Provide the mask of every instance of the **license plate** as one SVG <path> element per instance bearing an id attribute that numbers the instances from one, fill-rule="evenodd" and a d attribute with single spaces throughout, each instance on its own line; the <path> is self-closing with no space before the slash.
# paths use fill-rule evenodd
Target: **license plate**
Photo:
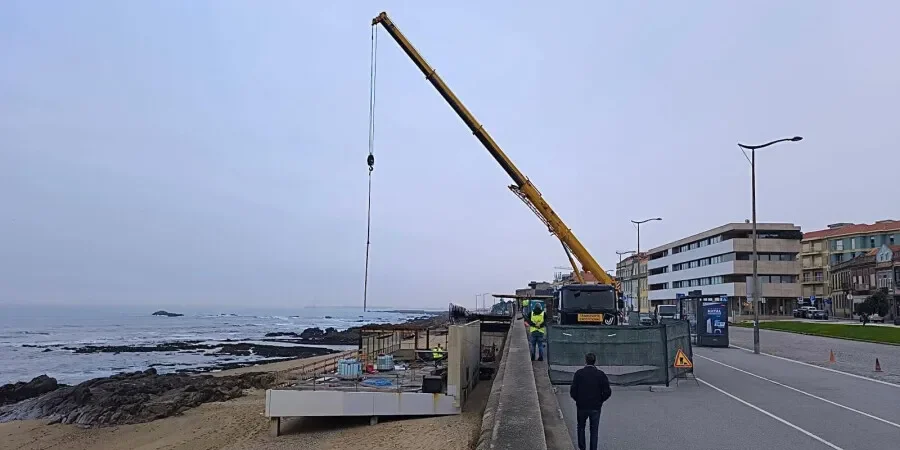
<path id="1" fill-rule="evenodd" d="M 603 322 L 604 318 L 604 314 L 582 314 L 580 312 L 577 316 L 577 322 Z"/>

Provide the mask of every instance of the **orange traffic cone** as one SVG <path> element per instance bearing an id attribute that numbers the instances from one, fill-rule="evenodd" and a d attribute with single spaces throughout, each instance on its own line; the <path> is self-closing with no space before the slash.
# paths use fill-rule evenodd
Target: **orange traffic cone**
<path id="1" fill-rule="evenodd" d="M 882 371 L 879 360 L 880 359 L 876 358 L 875 367 L 875 372 L 882 372 Z"/>
<path id="2" fill-rule="evenodd" d="M 835 356 L 833 352 L 833 350 L 830 351 L 829 363 L 835 363 L 836 361 Z"/>

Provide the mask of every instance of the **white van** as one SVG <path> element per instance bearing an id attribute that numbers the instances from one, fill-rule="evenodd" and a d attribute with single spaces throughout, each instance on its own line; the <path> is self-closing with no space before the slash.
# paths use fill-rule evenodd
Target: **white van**
<path id="1" fill-rule="evenodd" d="M 655 312 L 657 320 L 660 321 L 664 319 L 672 319 L 679 320 L 680 316 L 677 305 L 657 305 L 655 308 Z"/>

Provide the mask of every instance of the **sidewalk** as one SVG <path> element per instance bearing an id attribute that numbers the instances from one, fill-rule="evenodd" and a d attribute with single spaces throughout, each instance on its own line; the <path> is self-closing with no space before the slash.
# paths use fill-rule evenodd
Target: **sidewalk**
<path id="1" fill-rule="evenodd" d="M 502 386 L 490 449 L 538 450 L 547 450 L 540 406 L 525 330 L 520 319 L 512 325 L 507 364 Z"/>

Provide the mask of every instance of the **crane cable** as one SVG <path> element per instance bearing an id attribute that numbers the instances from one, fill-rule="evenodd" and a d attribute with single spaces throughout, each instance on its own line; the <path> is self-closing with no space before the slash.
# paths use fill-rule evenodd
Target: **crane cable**
<path id="1" fill-rule="evenodd" d="M 369 262 L 371 226 L 372 173 L 374 169 L 375 122 L 376 86 L 377 64 L 377 32 L 376 27 L 373 23 L 371 35 L 370 64 L 370 81 L 368 147 L 369 152 L 367 157 L 368 173 L 368 193 L 367 216 L 366 246 L 365 261 L 364 284 L 364 312 L 366 311 L 367 305 Z"/>

